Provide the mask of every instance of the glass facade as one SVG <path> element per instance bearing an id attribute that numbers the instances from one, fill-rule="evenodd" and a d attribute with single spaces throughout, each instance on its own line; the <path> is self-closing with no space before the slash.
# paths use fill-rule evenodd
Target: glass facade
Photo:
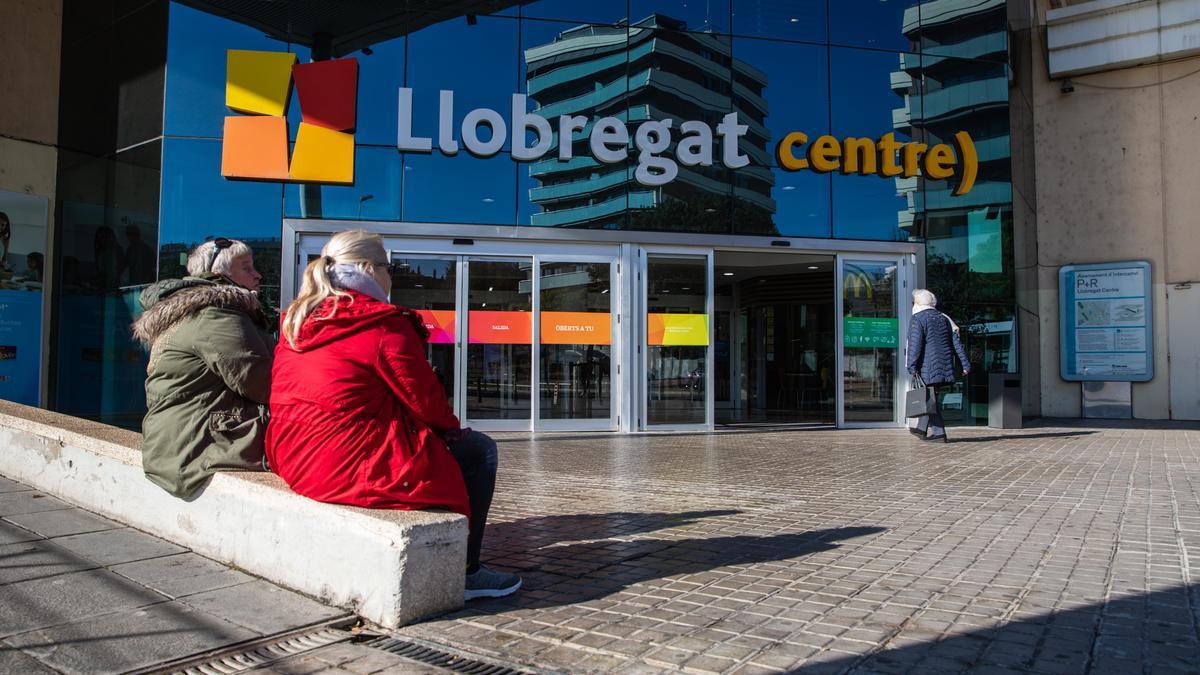
<path id="1" fill-rule="evenodd" d="M 280 2 L 258 17 L 197 10 L 204 3 L 149 2 L 96 19 L 91 4 L 67 2 L 64 23 L 63 135 L 83 151 L 65 154 L 60 176 L 57 310 L 97 316 L 98 335 L 83 338 L 55 322 L 57 388 L 51 404 L 66 412 L 135 424 L 145 355 L 127 339 L 138 287 L 152 279 L 181 275 L 187 250 L 215 236 L 234 236 L 253 246 L 269 303 L 279 301 L 283 218 L 514 226 L 708 235 L 738 235 L 925 244 L 926 283 L 964 330 L 974 367 L 964 398 L 962 421 L 981 419 L 987 370 L 1015 369 L 1015 349 L 1006 9 L 1004 0 L 712 0 L 503 1 L 387 9 L 347 8 L 334 34 L 315 30 L 303 3 Z M 353 56 L 358 63 L 353 185 L 336 186 L 225 179 L 220 172 L 225 107 L 227 49 L 295 52 L 300 62 Z M 697 420 L 695 397 L 763 397 L 759 387 L 731 381 L 735 362 L 752 356 L 722 352 L 722 335 L 751 336 L 775 329 L 822 342 L 794 356 L 795 387 L 806 399 L 790 405 L 817 420 L 831 415 L 833 300 L 793 317 L 800 305 L 715 317 L 712 360 L 729 366 L 716 368 L 712 393 L 695 389 L 696 353 L 708 354 L 709 346 L 662 346 L 661 367 L 680 371 L 659 381 L 662 418 Z M 478 382 L 470 409 L 486 418 L 606 416 L 600 380 L 571 372 L 576 353 L 606 352 L 586 345 L 481 345 L 460 365 Z M 811 146 L 819 137 L 877 139 L 928 146 L 950 142 L 963 130 L 972 136 L 979 160 L 975 186 L 966 195 L 954 195 L 961 179 L 859 172 L 844 166 L 825 172 L 784 166 L 776 147 L 800 131 Z M 585 264 L 574 272 L 501 261 L 469 263 L 494 271 L 491 287 L 519 289 L 537 274 L 589 274 L 580 294 L 612 282 Z M 495 110 L 511 127 L 515 114 L 534 113 L 550 122 L 547 139 L 529 125 L 505 129 L 461 126 L 468 110 Z M 399 88 L 412 89 L 411 135 L 433 139 L 433 152 L 398 151 Z M 615 120 L 627 131 L 626 152 L 616 160 L 598 157 L 594 131 Z M 465 132 L 504 139 L 491 156 L 438 150 L 443 133 L 462 145 Z M 489 365 L 499 359 L 521 362 L 522 380 L 493 382 Z M 120 67 L 120 83 L 106 83 L 88 56 L 101 52 Z M 687 160 L 685 134 L 710 141 L 711 161 Z M 531 300 L 471 287 L 489 307 Z M 78 114 L 79 104 L 100 93 L 113 102 L 95 115 Z M 301 109 L 293 89 L 287 114 L 289 139 L 296 140 Z M 441 90 L 453 92 L 450 129 L 440 128 Z M 547 392 L 587 389 L 583 407 Z M 547 140 L 546 154 L 527 162 L 521 154 Z M 744 130 L 722 135 L 721 126 L 731 113 Z M 445 281 L 448 271 L 423 265 L 420 274 Z M 576 305 L 608 300 L 589 291 Z M 562 115 L 574 126 L 569 138 L 560 133 Z M 513 94 L 524 95 L 525 110 L 513 111 Z M 542 303 L 563 302 L 544 286 Z M 535 367 L 544 392 L 530 392 Z"/>
<path id="2" fill-rule="evenodd" d="M 63 35 L 60 90 L 59 145 L 55 215 L 56 239 L 51 294 L 49 402 L 56 411 L 136 428 L 145 412 L 144 383 L 147 355 L 132 338 L 128 327 L 140 311 L 137 298 L 142 288 L 156 279 L 161 176 L 163 89 L 167 45 L 166 30 L 168 7 L 165 2 L 68 2 L 63 4 Z"/>

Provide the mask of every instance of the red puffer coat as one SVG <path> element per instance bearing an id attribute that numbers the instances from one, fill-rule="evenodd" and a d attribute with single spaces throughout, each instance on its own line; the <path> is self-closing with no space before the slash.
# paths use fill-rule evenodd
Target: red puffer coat
<path id="1" fill-rule="evenodd" d="M 312 312 L 302 327 L 294 348 L 283 338 L 276 348 L 270 403 L 271 418 L 266 433 L 266 454 L 271 468 L 296 492 L 319 501 L 389 509 L 445 508 L 469 516 L 468 499 L 460 468 L 438 434 L 460 427 L 441 386 L 425 357 L 422 342 L 404 310 L 352 291 L 352 302 L 342 297 L 331 318 L 326 318 L 334 308 L 332 297 Z"/>

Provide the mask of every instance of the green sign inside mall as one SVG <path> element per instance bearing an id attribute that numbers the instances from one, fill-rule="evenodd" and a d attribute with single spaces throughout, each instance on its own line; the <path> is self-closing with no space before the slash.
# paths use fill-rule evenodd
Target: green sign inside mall
<path id="1" fill-rule="evenodd" d="M 845 347 L 874 348 L 897 348 L 899 324 L 897 318 L 844 317 L 843 326 L 843 343 Z"/>

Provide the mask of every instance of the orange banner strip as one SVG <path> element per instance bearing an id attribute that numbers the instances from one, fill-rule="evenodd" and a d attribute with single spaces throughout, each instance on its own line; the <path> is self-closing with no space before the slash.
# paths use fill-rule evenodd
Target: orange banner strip
<path id="1" fill-rule="evenodd" d="M 493 311 L 479 310 L 468 312 L 468 343 L 473 344 L 532 344 L 532 313 L 515 311 Z"/>
<path id="2" fill-rule="evenodd" d="M 542 312 L 540 323 L 540 343 L 545 344 L 570 345 L 611 345 L 611 314 L 606 312 Z"/>

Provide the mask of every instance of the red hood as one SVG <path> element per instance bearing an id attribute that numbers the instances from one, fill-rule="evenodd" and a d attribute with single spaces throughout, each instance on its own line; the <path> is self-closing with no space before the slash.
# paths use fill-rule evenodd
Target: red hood
<path id="1" fill-rule="evenodd" d="M 280 344 L 299 352 L 322 346 L 357 333 L 382 321 L 391 316 L 401 316 L 405 312 L 402 308 L 382 302 L 356 291 L 349 290 L 350 298 L 336 296 L 327 299 L 309 314 L 296 337 L 294 349 L 285 339 Z"/>

